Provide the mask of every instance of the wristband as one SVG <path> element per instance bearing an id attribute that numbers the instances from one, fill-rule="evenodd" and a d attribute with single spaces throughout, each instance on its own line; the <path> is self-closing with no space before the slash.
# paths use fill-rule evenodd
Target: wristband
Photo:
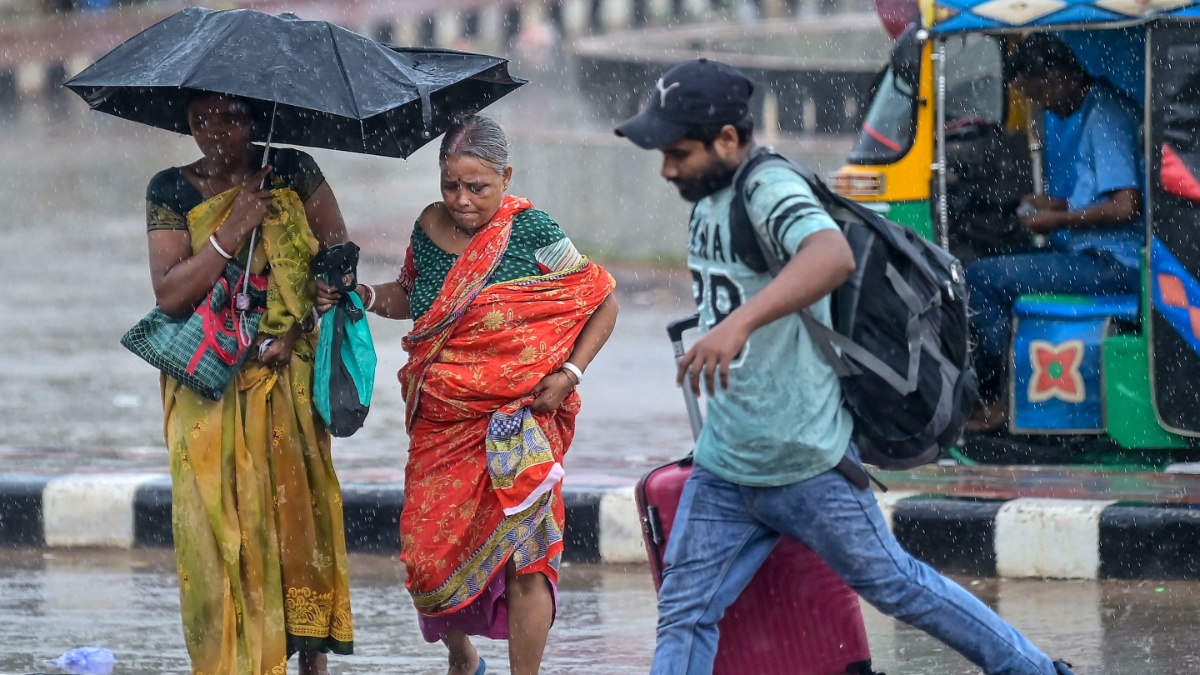
<path id="1" fill-rule="evenodd" d="M 575 376 L 576 386 L 582 384 L 583 374 L 582 370 L 570 362 L 564 362 L 562 369 L 569 371 Z"/>
<path id="2" fill-rule="evenodd" d="M 233 257 L 232 255 L 224 250 L 217 241 L 214 232 L 209 238 L 209 242 L 213 247 L 221 256 L 227 260 L 231 260 Z"/>

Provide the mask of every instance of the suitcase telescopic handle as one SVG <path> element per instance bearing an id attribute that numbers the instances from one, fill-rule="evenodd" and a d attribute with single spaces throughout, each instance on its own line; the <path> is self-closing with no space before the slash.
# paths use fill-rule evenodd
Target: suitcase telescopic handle
<path id="1" fill-rule="evenodd" d="M 699 324 L 699 314 L 694 314 L 688 317 L 678 319 L 671 322 L 667 325 L 667 331 L 673 346 L 676 358 L 682 357 L 684 353 L 683 344 L 683 334 L 687 331 L 697 328 Z"/>
<path id="2" fill-rule="evenodd" d="M 670 322 L 666 328 L 673 347 L 676 364 L 682 358 L 685 352 L 683 342 L 683 335 L 686 331 L 697 328 L 699 324 L 699 314 L 693 315 Z M 694 440 L 698 438 L 703 424 L 703 418 L 698 401 L 689 384 L 685 383 L 682 389 L 685 403 Z"/>

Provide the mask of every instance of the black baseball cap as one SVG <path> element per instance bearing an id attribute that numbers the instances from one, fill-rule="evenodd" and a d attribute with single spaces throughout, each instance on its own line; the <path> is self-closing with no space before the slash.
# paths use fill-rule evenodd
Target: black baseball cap
<path id="1" fill-rule="evenodd" d="M 745 117 L 749 112 L 754 83 L 741 71 L 721 62 L 701 58 L 678 64 L 670 69 L 658 80 L 645 108 L 637 115 L 627 120 L 615 129 L 616 135 L 627 138 L 644 149 L 658 149 L 675 142 L 694 129 L 734 123 Z"/>

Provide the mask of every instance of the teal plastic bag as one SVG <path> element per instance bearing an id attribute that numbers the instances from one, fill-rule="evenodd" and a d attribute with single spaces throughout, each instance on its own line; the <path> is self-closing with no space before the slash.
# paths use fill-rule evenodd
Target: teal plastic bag
<path id="1" fill-rule="evenodd" d="M 349 437 L 362 426 L 369 411 L 372 396 L 377 359 L 364 307 L 361 300 L 353 290 L 342 288 L 342 299 L 322 317 L 314 366 L 313 398 L 315 407 L 331 434 L 338 437 Z M 314 271 L 328 283 L 340 288 L 347 269 L 351 275 L 357 263 L 358 247 L 347 242 L 322 251 L 314 261 Z"/>

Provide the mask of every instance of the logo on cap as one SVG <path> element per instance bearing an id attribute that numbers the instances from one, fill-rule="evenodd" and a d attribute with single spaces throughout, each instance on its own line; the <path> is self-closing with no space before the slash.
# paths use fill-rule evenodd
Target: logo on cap
<path id="1" fill-rule="evenodd" d="M 667 104 L 667 95 L 676 88 L 682 86 L 682 82 L 676 82 L 668 86 L 664 87 L 664 79 L 660 78 L 655 85 L 660 97 L 660 106 L 665 108 Z"/>

